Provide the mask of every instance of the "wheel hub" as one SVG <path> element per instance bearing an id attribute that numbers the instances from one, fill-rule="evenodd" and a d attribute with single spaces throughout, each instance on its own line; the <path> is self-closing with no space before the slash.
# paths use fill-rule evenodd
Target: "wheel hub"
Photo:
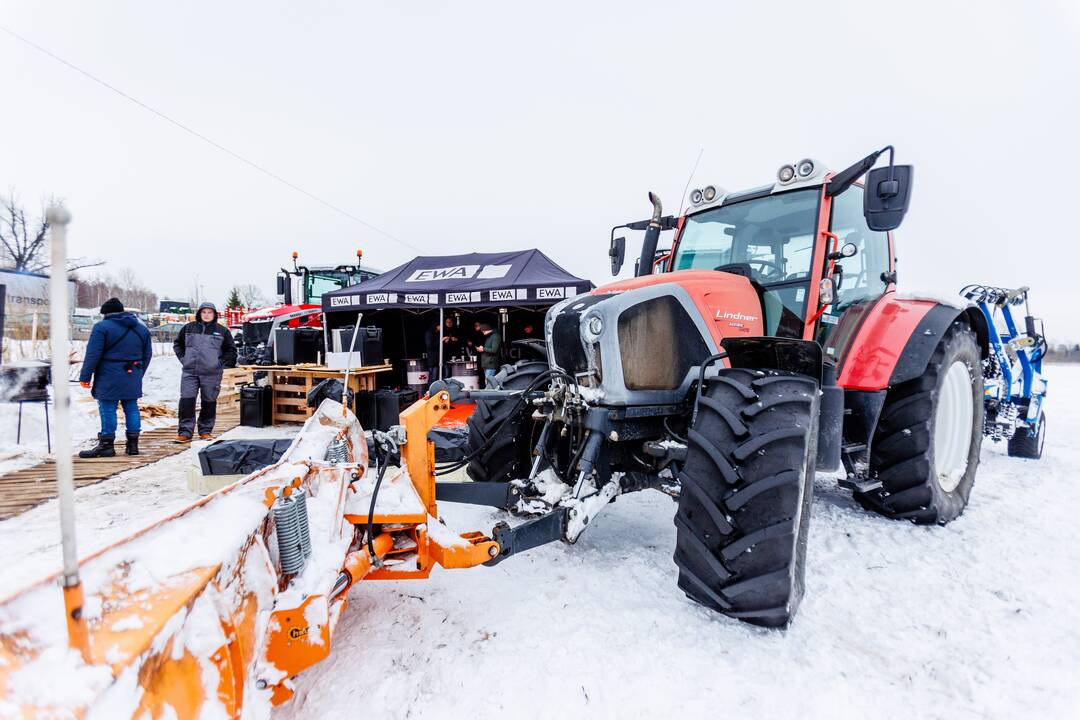
<path id="1" fill-rule="evenodd" d="M 934 462 L 937 481 L 944 492 L 950 492 L 956 489 L 966 470 L 971 441 L 974 415 L 974 403 L 970 370 L 964 361 L 958 360 L 949 367 L 939 390 L 934 427 Z"/>

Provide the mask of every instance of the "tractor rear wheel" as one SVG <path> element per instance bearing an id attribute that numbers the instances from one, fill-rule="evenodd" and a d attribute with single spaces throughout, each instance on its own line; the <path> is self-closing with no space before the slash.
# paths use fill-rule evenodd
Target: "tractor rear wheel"
<path id="1" fill-rule="evenodd" d="M 855 498 L 863 507 L 891 518 L 911 520 L 917 524 L 945 524 L 959 516 L 967 505 L 977 469 L 983 429 L 983 379 L 980 352 L 973 332 L 967 325 L 958 323 L 950 327 L 936 349 L 923 376 L 889 388 L 871 445 L 870 475 L 883 483 L 879 489 L 865 493 L 856 493 Z"/>
<path id="2" fill-rule="evenodd" d="M 504 482 L 528 476 L 533 445 L 535 422 L 531 418 L 533 407 L 515 397 L 498 399 L 477 399 L 475 410 L 468 420 L 468 435 L 467 448 L 470 455 L 477 453 L 468 464 L 466 472 L 473 481 Z M 488 384 L 488 389 L 525 390 L 550 367 L 546 362 L 526 359 L 511 365 L 504 365 Z"/>
<path id="3" fill-rule="evenodd" d="M 1018 430 L 1008 442 L 1008 456 L 1017 457 L 1029 459 L 1041 459 L 1045 437 L 1045 412 L 1040 416 L 1034 436 L 1030 434 L 1025 430 Z"/>
<path id="4" fill-rule="evenodd" d="M 706 380 L 696 421 L 689 430 L 687 459 L 680 474 L 681 489 L 676 517 L 677 538 L 674 559 L 679 568 L 679 587 L 692 599 L 719 612 L 760 626 L 785 627 L 794 615 L 803 593 L 806 548 L 816 456 L 819 383 L 806 375 L 776 370 L 722 369 L 717 377 Z"/>

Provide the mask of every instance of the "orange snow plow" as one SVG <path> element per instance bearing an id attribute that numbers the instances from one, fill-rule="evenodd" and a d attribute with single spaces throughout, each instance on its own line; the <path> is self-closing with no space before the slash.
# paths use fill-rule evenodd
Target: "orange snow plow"
<path id="1" fill-rule="evenodd" d="M 417 402 L 400 415 L 405 437 L 399 437 L 400 468 L 383 463 L 379 473 L 368 471 L 368 448 L 358 421 L 330 399 L 311 417 L 280 461 L 79 562 L 80 584 L 63 588 L 61 573 L 0 601 L 0 715 L 31 717 L 198 717 L 207 712 L 235 718 L 260 714 L 292 697 L 291 678 L 327 656 L 351 586 L 363 580 L 426 579 L 434 566 L 465 569 L 499 557 L 500 544 L 479 532 L 458 535 L 439 521 L 435 495 L 434 454 L 426 433 L 451 407 L 447 392 L 438 392 Z"/>

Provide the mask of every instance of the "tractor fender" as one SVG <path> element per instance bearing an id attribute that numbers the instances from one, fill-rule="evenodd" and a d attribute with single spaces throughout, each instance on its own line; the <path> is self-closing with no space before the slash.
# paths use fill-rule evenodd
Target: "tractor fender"
<path id="1" fill-rule="evenodd" d="M 958 320 L 965 322 L 974 330 L 983 358 L 989 351 L 988 332 L 985 317 L 975 305 L 954 305 L 927 298 L 897 298 L 894 293 L 887 293 L 864 315 L 863 320 L 845 349 L 841 362 L 838 384 L 849 390 L 877 391 L 922 376 L 935 349 L 949 327 Z"/>

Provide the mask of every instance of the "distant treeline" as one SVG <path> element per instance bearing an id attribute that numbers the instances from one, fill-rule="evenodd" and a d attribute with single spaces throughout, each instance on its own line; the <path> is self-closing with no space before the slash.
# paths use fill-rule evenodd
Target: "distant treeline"
<path id="1" fill-rule="evenodd" d="M 1065 343 L 1055 344 L 1051 343 L 1046 358 L 1047 362 L 1080 362 L 1080 344 L 1063 344 Z"/>
<path id="2" fill-rule="evenodd" d="M 156 293 L 142 285 L 130 270 L 124 269 L 117 278 L 104 274 L 92 279 L 77 278 L 76 306 L 83 308 L 98 308 L 107 300 L 114 297 L 119 298 L 126 308 L 155 312 L 158 308 L 158 297 Z"/>

